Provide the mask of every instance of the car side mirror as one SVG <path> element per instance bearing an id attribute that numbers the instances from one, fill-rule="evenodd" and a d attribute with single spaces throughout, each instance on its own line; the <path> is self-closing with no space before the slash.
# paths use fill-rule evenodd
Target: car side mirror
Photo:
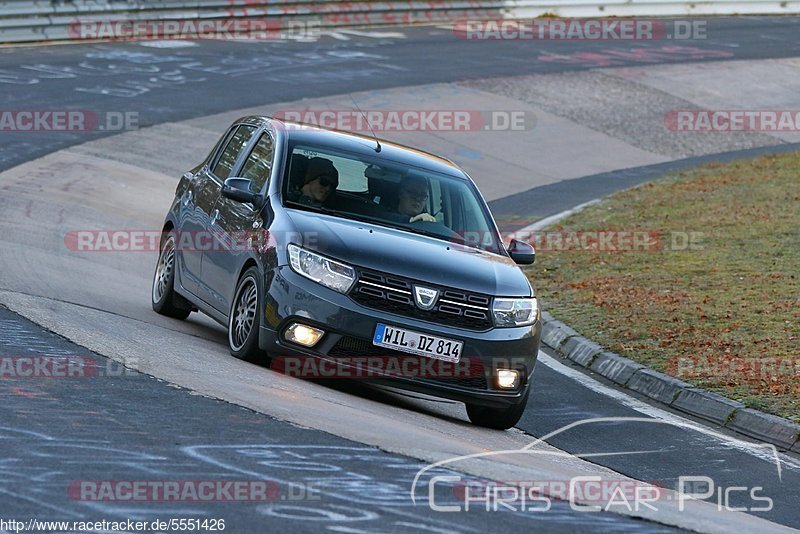
<path id="1" fill-rule="evenodd" d="M 526 265 L 534 264 L 536 255 L 534 247 L 529 243 L 516 239 L 512 239 L 507 249 L 511 257 L 517 264 Z"/>
<path id="2" fill-rule="evenodd" d="M 232 177 L 225 180 L 221 190 L 221 195 L 232 200 L 243 203 L 252 203 L 256 206 L 260 199 L 260 195 L 251 191 L 252 181 L 248 178 Z"/>

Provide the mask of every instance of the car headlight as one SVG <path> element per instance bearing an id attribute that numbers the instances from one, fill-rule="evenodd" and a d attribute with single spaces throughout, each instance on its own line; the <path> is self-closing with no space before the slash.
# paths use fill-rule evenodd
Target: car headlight
<path id="1" fill-rule="evenodd" d="M 342 293 L 347 293 L 355 282 L 356 277 L 355 270 L 350 266 L 302 248 L 290 243 L 288 250 L 291 267 L 295 272 L 327 287 Z"/>
<path id="2" fill-rule="evenodd" d="M 501 327 L 527 326 L 534 323 L 538 317 L 538 304 L 536 298 L 495 298 L 492 307 L 492 311 L 495 325 Z"/>

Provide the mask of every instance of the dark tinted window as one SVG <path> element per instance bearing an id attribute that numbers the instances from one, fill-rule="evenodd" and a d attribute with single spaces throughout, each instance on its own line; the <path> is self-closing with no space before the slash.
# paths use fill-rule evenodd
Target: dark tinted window
<path id="1" fill-rule="evenodd" d="M 215 175 L 223 180 L 227 179 L 239 155 L 256 128 L 252 126 L 240 126 L 231 137 L 219 158 L 212 171 Z"/>
<path id="2" fill-rule="evenodd" d="M 260 138 L 247 159 L 239 176 L 253 180 L 253 191 L 260 191 L 269 179 L 272 168 L 274 153 L 274 144 L 270 135 L 265 133 Z"/>

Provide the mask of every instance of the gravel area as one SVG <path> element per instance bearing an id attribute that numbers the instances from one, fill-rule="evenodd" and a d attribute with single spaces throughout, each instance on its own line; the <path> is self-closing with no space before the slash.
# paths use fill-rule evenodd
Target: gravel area
<path id="1" fill-rule="evenodd" d="M 460 83 L 464 86 L 516 99 L 626 142 L 638 148 L 675 159 L 784 143 L 779 138 L 760 133 L 714 133 L 670 131 L 665 125 L 664 116 L 672 110 L 702 109 L 689 101 L 632 81 L 597 70 L 570 73 L 485 79 Z"/>

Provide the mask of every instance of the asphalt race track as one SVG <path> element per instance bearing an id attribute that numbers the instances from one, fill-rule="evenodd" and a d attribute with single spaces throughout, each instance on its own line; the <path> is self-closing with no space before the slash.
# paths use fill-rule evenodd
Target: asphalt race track
<path id="1" fill-rule="evenodd" d="M 559 532 L 766 531 L 800 529 L 800 459 L 642 400 L 543 352 L 538 362 L 529 407 L 515 431 L 495 432 L 470 426 L 461 405 L 347 382 L 322 384 L 291 379 L 229 358 L 223 328 L 195 314 L 184 324 L 154 315 L 147 300 L 155 254 L 79 255 L 64 249 L 64 233 L 77 228 L 159 228 L 183 163 L 201 158 L 230 119 L 210 116 L 282 103 L 408 88 L 526 75 L 549 75 L 666 65 L 701 65 L 800 57 L 800 19 L 789 17 L 709 19 L 707 39 L 689 42 L 466 42 L 440 27 L 394 28 L 373 32 L 341 32 L 314 42 L 200 42 L 186 48 L 135 43 L 93 43 L 0 48 L 0 85 L 6 110 L 81 109 L 105 116 L 135 111 L 139 132 L 103 129 L 78 132 L 0 132 L 0 306 L 0 356 L 75 355 L 86 357 L 92 376 L 66 380 L 0 379 L 4 402 L 0 411 L 0 519 L 89 520 L 224 518 L 229 531 L 466 532 L 542 530 Z M 532 480 L 562 482 L 576 476 L 626 477 L 674 490 L 681 476 L 709 477 L 721 492 L 679 510 L 674 495 L 656 503 L 659 510 L 578 511 L 554 498 L 548 510 L 438 512 L 429 508 L 427 484 L 434 475 L 476 480 Z M 708 155 L 610 166 L 609 171 L 533 185 L 521 173 L 511 193 L 486 195 L 496 216 L 534 220 L 691 164 L 798 148 L 791 140 Z M 270 480 L 279 491 L 271 502 L 119 502 L 76 498 L 69 488 L 84 480 L 219 480 Z M 546 435 L 536 454 L 505 454 L 450 463 L 423 474 L 413 503 L 410 498 L 414 476 L 433 461 L 493 451 L 518 451 Z M 458 504 L 458 492 L 443 484 L 434 496 L 438 503 Z M 471 151 L 444 138 L 437 147 L 470 157 Z M 161 143 L 133 146 L 121 139 L 145 139 L 151 131 Z M 759 510 L 750 490 L 773 501 L 769 510 Z M 193 136 L 169 138 L 176 123 Z M 720 500 L 726 488 L 747 488 Z"/>

